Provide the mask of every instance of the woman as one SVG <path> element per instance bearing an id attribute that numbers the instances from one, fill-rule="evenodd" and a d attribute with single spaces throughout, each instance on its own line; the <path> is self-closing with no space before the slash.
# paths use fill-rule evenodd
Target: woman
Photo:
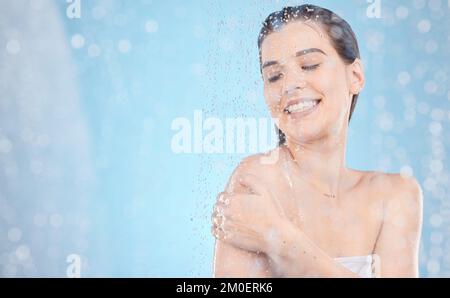
<path id="1" fill-rule="evenodd" d="M 364 84 L 364 72 L 355 35 L 347 22 L 329 10 L 311 5 L 303 5 L 296 7 L 287 7 L 268 16 L 263 25 L 258 41 L 266 104 L 279 129 L 280 143 L 277 148 L 265 154 L 254 155 L 244 159 L 234 171 L 224 191 L 219 195 L 214 209 L 212 233 L 216 238 L 214 269 L 214 277 L 418 277 L 418 253 L 422 221 L 422 191 L 416 179 L 395 174 L 354 170 L 345 166 L 345 157 L 348 125 L 360 92 Z"/>

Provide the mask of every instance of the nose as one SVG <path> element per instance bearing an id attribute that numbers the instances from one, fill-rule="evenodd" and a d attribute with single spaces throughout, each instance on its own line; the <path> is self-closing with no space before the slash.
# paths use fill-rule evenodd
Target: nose
<path id="1" fill-rule="evenodd" d="M 300 90 L 304 89 L 306 85 L 305 75 L 301 72 L 294 71 L 285 75 L 285 78 L 283 86 L 283 94 L 289 97 L 290 95 L 294 93 L 294 94 Z"/>
<path id="2" fill-rule="evenodd" d="M 304 89 L 304 85 L 303 87 L 299 86 L 297 86 L 290 88 L 286 88 L 285 92 L 283 93 L 288 97 L 289 97 L 294 94 L 300 90 Z"/>

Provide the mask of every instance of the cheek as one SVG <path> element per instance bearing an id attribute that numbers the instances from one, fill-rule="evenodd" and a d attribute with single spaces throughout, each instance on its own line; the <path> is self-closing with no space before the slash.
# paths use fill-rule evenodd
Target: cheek
<path id="1" fill-rule="evenodd" d="M 279 106 L 281 99 L 281 91 L 279 87 L 275 85 L 265 85 L 264 88 L 264 95 L 266 103 L 271 111 L 276 112 L 279 110 Z"/>
<path id="2" fill-rule="evenodd" d="M 347 97 L 347 93 L 346 74 L 344 70 L 337 66 L 331 63 L 328 65 L 324 65 L 320 72 L 315 73 L 314 83 L 315 89 L 322 93 L 325 96 L 327 105 L 332 107 L 341 106 L 345 105 L 345 101 Z"/>
<path id="3" fill-rule="evenodd" d="M 332 67 L 328 65 L 324 65 L 320 70 L 315 73 L 313 77 L 312 76 L 310 82 L 314 85 L 314 89 L 318 91 L 327 97 L 330 95 L 332 95 L 335 88 L 336 78 L 336 73 L 335 68 Z"/>

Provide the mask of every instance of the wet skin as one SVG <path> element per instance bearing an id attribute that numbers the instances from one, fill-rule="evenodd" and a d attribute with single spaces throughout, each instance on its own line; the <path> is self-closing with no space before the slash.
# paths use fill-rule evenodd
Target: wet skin
<path id="1" fill-rule="evenodd" d="M 214 219 L 220 213 L 220 229 L 214 229 L 217 240 L 215 249 L 214 276 L 245 276 L 249 277 L 294 276 L 358 277 L 334 261 L 334 257 L 377 254 L 381 261 L 380 277 L 418 276 L 418 254 L 422 217 L 422 192 L 415 178 L 372 171 L 361 171 L 348 168 L 345 164 L 345 154 L 349 112 L 352 95 L 360 92 L 364 84 L 364 73 L 362 62 L 357 58 L 353 64 L 345 64 L 334 49 L 327 36 L 320 26 L 311 22 L 292 22 L 279 31 L 268 34 L 261 47 L 265 100 L 271 114 L 287 138 L 287 143 L 265 154 L 254 155 L 243 160 L 235 170 L 216 205 Z M 321 101 L 308 112 L 298 108 L 288 111 L 289 104 L 316 99 Z M 273 161 L 267 163 L 268 156 Z"/>

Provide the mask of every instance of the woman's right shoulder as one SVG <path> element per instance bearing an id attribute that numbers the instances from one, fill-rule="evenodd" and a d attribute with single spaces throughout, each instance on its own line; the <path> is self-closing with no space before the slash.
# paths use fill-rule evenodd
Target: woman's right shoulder
<path id="1" fill-rule="evenodd" d="M 281 147 L 277 147 L 266 152 L 251 155 L 243 159 L 236 168 L 235 172 L 243 173 L 247 173 L 257 175 L 265 172 L 278 166 L 280 160 L 282 156 L 282 151 Z"/>
<path id="2" fill-rule="evenodd" d="M 234 187 L 233 187 L 237 182 L 238 177 L 242 175 L 249 174 L 255 176 L 259 178 L 264 179 L 271 175 L 277 167 L 281 158 L 282 152 L 280 146 L 275 148 L 269 151 L 248 156 L 241 160 L 240 162 L 234 170 L 229 180 L 227 187 L 227 191 L 232 191 Z"/>

